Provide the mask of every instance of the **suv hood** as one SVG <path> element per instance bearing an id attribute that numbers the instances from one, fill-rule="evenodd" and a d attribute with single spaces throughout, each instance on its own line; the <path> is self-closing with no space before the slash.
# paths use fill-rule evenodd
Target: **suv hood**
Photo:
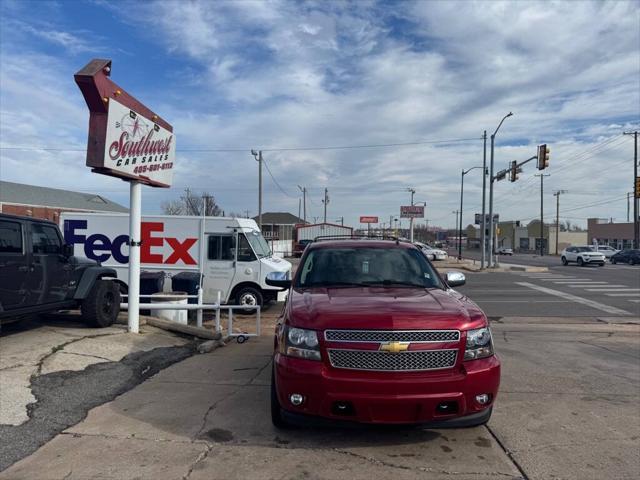
<path id="1" fill-rule="evenodd" d="M 355 287 L 351 288 L 318 288 L 302 290 L 292 289 L 286 311 L 289 325 L 318 330 L 337 329 L 464 329 L 485 325 L 486 319 L 479 307 L 465 296 L 453 290 L 375 287 Z"/>

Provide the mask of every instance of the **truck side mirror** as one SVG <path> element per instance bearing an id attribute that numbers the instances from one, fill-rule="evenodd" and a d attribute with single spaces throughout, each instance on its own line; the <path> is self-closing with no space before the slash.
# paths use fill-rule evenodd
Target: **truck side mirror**
<path id="1" fill-rule="evenodd" d="M 270 286 L 281 288 L 283 290 L 287 290 L 291 287 L 292 281 L 286 273 L 282 272 L 270 272 L 265 279 L 265 283 Z"/>
<path id="2" fill-rule="evenodd" d="M 62 248 L 62 255 L 68 258 L 73 256 L 74 254 L 74 246 L 69 244 L 64 244 Z"/>
<path id="3" fill-rule="evenodd" d="M 464 285 L 466 282 L 466 277 L 462 272 L 451 271 L 446 273 L 446 279 L 447 283 L 450 287 L 454 287 Z"/>

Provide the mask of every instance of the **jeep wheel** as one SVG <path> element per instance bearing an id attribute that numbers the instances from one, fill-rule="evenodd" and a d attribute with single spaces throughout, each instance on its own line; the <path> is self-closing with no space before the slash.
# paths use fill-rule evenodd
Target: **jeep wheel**
<path id="1" fill-rule="evenodd" d="M 578 257 L 577 262 L 580 267 L 583 267 L 585 264 L 582 258 L 583 257 Z"/>
<path id="2" fill-rule="evenodd" d="M 563 256 L 561 259 L 562 264 L 565 266 L 569 265 L 568 264 L 568 262 L 566 258 L 566 257 Z"/>
<path id="3" fill-rule="evenodd" d="M 121 297 L 120 296 L 119 287 L 115 282 L 106 280 L 97 280 L 87 297 L 82 301 L 81 308 L 82 317 L 87 324 L 94 327 L 103 328 L 112 325 L 115 321 L 119 313 Z"/>
<path id="4" fill-rule="evenodd" d="M 284 419 L 282 415 L 282 409 L 279 402 L 277 395 L 275 381 L 275 376 L 274 371 L 275 367 L 272 367 L 271 384 L 271 399 L 270 403 L 271 411 L 271 419 L 274 426 L 279 429 L 285 429 L 289 427 L 289 425 Z"/>
<path id="5" fill-rule="evenodd" d="M 264 303 L 262 295 L 260 291 L 255 288 L 251 287 L 241 287 L 236 293 L 235 297 L 235 301 L 236 305 L 247 306 L 254 306 L 259 305 L 262 307 Z M 255 309 L 243 309 L 238 311 L 238 313 L 243 314 L 251 314 L 255 312 Z"/>

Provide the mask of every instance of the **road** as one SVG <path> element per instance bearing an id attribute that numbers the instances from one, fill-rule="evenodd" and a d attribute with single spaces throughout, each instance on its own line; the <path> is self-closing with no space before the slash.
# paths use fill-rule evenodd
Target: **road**
<path id="1" fill-rule="evenodd" d="M 508 273 L 490 272 L 466 273 L 468 282 L 457 290 L 466 294 L 482 307 L 490 317 L 510 316 L 550 316 L 565 317 L 594 316 L 631 317 L 640 318 L 640 267 L 621 265 L 607 265 L 603 267 L 556 266 L 549 267 L 549 272 L 543 273 L 512 272 Z"/>
<path id="2" fill-rule="evenodd" d="M 512 255 L 500 255 L 496 256 L 498 263 L 504 263 L 521 265 L 542 266 L 555 266 L 560 265 L 560 257 L 553 255 L 547 255 L 541 256 L 537 254 L 531 254 L 515 253 Z M 473 259 L 479 262 L 481 258 L 481 253 L 476 250 L 465 250 L 463 253 L 463 258 Z M 450 250 L 449 253 L 452 256 L 457 257 L 457 251 Z M 607 266 L 611 266 L 608 263 Z"/>

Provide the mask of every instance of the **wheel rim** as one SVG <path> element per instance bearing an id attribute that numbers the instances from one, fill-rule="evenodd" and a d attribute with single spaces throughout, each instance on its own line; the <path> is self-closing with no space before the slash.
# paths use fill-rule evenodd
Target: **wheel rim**
<path id="1" fill-rule="evenodd" d="M 249 293 L 245 293 L 240 296 L 240 299 L 239 304 L 243 306 L 256 306 L 257 304 L 257 299 L 254 294 Z"/>
<path id="2" fill-rule="evenodd" d="M 115 298 L 112 292 L 106 292 L 103 298 L 102 306 L 102 310 L 104 314 L 109 314 L 112 312 L 114 304 Z"/>

